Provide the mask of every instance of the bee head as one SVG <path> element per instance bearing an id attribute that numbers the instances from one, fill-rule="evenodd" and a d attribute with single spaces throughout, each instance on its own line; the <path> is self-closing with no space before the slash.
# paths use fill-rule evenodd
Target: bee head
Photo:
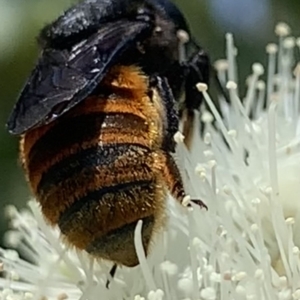
<path id="1" fill-rule="evenodd" d="M 184 17 L 177 7 L 171 2 L 167 0 L 150 0 L 146 3 L 149 5 L 149 12 L 152 13 L 154 21 L 154 28 L 150 37 L 138 44 L 138 50 L 142 53 L 141 59 L 142 63 L 141 64 L 147 73 L 156 73 L 162 75 L 166 72 L 173 66 L 185 60 L 184 53 L 188 52 L 190 31 Z"/>

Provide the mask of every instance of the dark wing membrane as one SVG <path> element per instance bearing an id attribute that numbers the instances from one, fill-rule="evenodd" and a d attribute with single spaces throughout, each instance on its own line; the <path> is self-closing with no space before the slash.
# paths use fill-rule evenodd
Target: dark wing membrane
<path id="1" fill-rule="evenodd" d="M 70 50 L 65 50 L 45 49 L 42 54 L 36 66 L 22 92 L 18 101 L 15 106 L 7 124 L 9 131 L 14 134 L 21 134 L 33 127 L 48 123 L 57 118 L 84 99 L 91 93 L 104 77 L 110 67 L 124 51 L 131 47 L 135 46 L 136 42 L 142 40 L 147 37 L 152 29 L 151 23 L 143 21 L 136 21 L 120 20 L 120 21 L 104 24 L 101 29 L 84 41 L 76 45 Z"/>
<path id="2" fill-rule="evenodd" d="M 143 8 L 145 5 L 145 0 L 83 0 L 76 4 L 66 11 L 52 23 L 44 27 L 41 32 L 39 38 L 40 45 L 52 46 L 52 48 L 57 48 L 62 49 L 66 43 L 73 45 L 73 41 L 78 42 L 81 40 L 82 36 L 87 36 L 90 34 L 94 33 L 99 29 L 99 25 L 118 20 L 132 16 L 135 16 L 139 8 Z"/>

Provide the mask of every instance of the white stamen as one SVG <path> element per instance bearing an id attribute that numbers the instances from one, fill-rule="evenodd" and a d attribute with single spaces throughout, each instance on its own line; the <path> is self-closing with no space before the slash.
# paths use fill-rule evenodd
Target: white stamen
<path id="1" fill-rule="evenodd" d="M 226 42 L 227 54 L 227 58 L 229 66 L 228 71 L 228 80 L 230 81 L 237 82 L 237 74 L 235 57 L 237 53 L 234 45 L 233 38 L 232 34 L 228 34 L 230 33 L 226 34 Z"/>
<path id="2" fill-rule="evenodd" d="M 210 112 L 207 111 L 203 112 L 203 113 L 201 117 L 202 122 L 207 123 L 212 123 L 214 119 L 213 115 L 210 113 Z"/>
<path id="3" fill-rule="evenodd" d="M 174 135 L 174 139 L 177 144 L 183 143 L 184 141 L 184 135 L 180 132 L 179 131 Z"/>
<path id="4" fill-rule="evenodd" d="M 213 288 L 209 287 L 207 288 L 206 288 L 202 290 L 201 291 L 200 295 L 203 299 L 208 300 L 213 300 L 217 299 L 216 291 Z"/>
<path id="5" fill-rule="evenodd" d="M 185 31 L 180 29 L 180 30 L 177 31 L 177 37 L 179 41 L 178 46 L 179 58 L 179 62 L 182 63 L 186 62 L 187 59 L 186 54 L 186 48 L 185 44 L 188 43 L 189 39 L 190 39 L 189 34 Z"/>
<path id="6" fill-rule="evenodd" d="M 157 289 L 154 281 L 151 275 L 147 262 L 142 242 L 142 236 L 141 234 L 143 222 L 144 221 L 140 220 L 137 223 L 134 234 L 134 242 L 136 250 L 137 255 L 141 266 L 141 269 L 148 285 L 149 290 L 153 291 Z M 154 298 L 157 299 L 159 298 Z"/>
<path id="7" fill-rule="evenodd" d="M 224 59 L 220 59 L 220 60 L 215 61 L 214 66 L 217 70 L 217 71 L 221 71 L 221 72 L 229 70 L 228 69 L 228 61 Z"/>
<path id="8" fill-rule="evenodd" d="M 233 90 L 237 89 L 237 84 L 236 83 L 232 81 L 228 81 L 227 85 L 226 86 L 227 89 L 235 89 Z"/>
<path id="9" fill-rule="evenodd" d="M 177 32 L 177 37 L 180 41 L 183 45 L 184 44 L 188 43 L 190 38 L 188 33 L 184 30 L 179 29 Z"/>
<path id="10" fill-rule="evenodd" d="M 259 63 L 254 63 L 252 67 L 253 73 L 258 76 L 262 75 L 264 73 L 264 69 L 262 65 Z"/>
<path id="11" fill-rule="evenodd" d="M 196 86 L 199 92 L 203 92 L 207 91 L 208 87 L 207 84 L 203 83 L 197 83 Z"/>
<path id="12" fill-rule="evenodd" d="M 278 50 L 278 46 L 275 44 L 271 43 L 269 44 L 268 44 L 266 48 L 266 52 L 269 54 L 276 54 Z"/>
<path id="13" fill-rule="evenodd" d="M 283 42 L 283 47 L 287 49 L 291 49 L 295 47 L 296 46 L 296 42 L 295 38 L 291 37 L 287 37 L 289 38 L 285 38 L 285 40 Z"/>
<path id="14" fill-rule="evenodd" d="M 290 34 L 290 28 L 286 23 L 282 22 L 280 23 L 278 23 L 275 28 L 275 32 L 278 36 L 282 37 L 286 36 Z"/>
<path id="15" fill-rule="evenodd" d="M 191 201 L 191 197 L 188 195 L 186 195 L 183 199 L 181 203 L 183 206 L 187 207 L 189 205 Z"/>

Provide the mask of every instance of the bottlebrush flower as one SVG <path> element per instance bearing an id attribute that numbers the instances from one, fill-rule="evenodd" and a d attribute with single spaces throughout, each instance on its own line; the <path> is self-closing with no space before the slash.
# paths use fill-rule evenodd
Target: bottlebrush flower
<path id="1" fill-rule="evenodd" d="M 182 136 L 177 133 L 178 149 L 178 162 L 181 166 L 187 187 L 192 198 L 199 198 L 207 202 L 208 212 L 195 207 L 186 210 L 177 206 L 172 199 L 168 199 L 170 220 L 165 232 L 158 236 L 150 258 L 145 260 L 139 237 L 142 223 L 136 227 L 135 241 L 141 264 L 134 269 L 119 268 L 108 290 L 105 286 L 111 265 L 92 260 L 83 253 L 67 249 L 59 240 L 59 232 L 46 226 L 35 202 L 29 202 L 34 216 L 26 212 L 20 213 L 10 206 L 8 210 L 14 230 L 7 234 L 7 240 L 25 259 L 20 258 L 15 250 L 1 250 L 2 269 L 3 277 L 0 281 L 2 299 L 94 299 L 174 300 L 255 299 L 300 299 L 300 262 L 299 258 L 300 238 L 300 136 L 299 102 L 300 98 L 300 67 L 295 60 L 294 51 L 300 47 L 300 41 L 289 36 L 289 27 L 281 23 L 275 28 L 279 38 L 279 45 L 271 44 L 266 47 L 269 58 L 266 84 L 258 78 L 265 72 L 261 64 L 254 64 L 252 73 L 248 80 L 248 90 L 242 101 L 237 88 L 236 51 L 231 34 L 227 36 L 227 59 L 216 64 L 220 80 L 225 83 L 229 93 L 230 103 L 220 98 L 220 111 L 216 109 L 203 84 L 199 83 L 197 87 L 203 94 L 209 110 L 203 106 L 200 117 L 202 121 L 202 137 L 195 131 L 190 152 L 182 144 Z"/>

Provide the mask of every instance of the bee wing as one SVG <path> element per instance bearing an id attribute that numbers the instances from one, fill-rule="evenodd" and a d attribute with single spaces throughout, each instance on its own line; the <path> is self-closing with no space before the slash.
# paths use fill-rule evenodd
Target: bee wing
<path id="1" fill-rule="evenodd" d="M 46 48 L 42 53 L 35 68 L 32 73 L 19 98 L 8 121 L 7 126 L 9 131 L 14 134 L 21 134 L 34 127 L 49 123 L 69 110 L 74 106 L 83 100 L 93 91 L 103 78 L 109 68 L 123 52 L 131 47 L 134 47 L 137 41 L 141 41 L 150 34 L 151 26 L 150 22 L 139 20 L 134 21 L 124 20 L 104 24 L 96 33 L 74 46 L 71 50 L 61 49 Z"/>

